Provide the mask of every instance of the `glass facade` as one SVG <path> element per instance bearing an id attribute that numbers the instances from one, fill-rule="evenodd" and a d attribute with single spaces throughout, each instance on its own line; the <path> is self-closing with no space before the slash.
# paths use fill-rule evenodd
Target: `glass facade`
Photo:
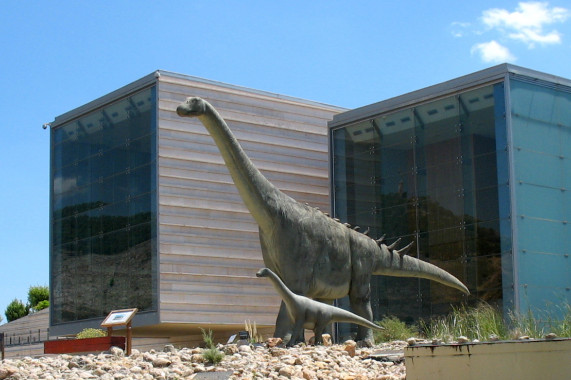
<path id="1" fill-rule="evenodd" d="M 542 81 L 532 81 L 525 77 L 513 76 L 510 81 L 511 124 L 513 139 L 513 149 L 515 221 L 517 244 L 517 258 L 514 262 L 516 267 L 519 310 L 524 311 L 538 309 L 543 311 L 553 309 L 552 305 L 571 304 L 571 266 L 569 256 L 571 252 L 571 175 L 571 88 Z"/>
<path id="2" fill-rule="evenodd" d="M 156 111 L 155 88 L 151 87 L 128 96 L 52 129 L 51 142 L 51 276 L 51 324 L 56 325 L 61 323 L 103 317 L 111 310 L 136 307 L 141 311 L 156 310 L 156 151 Z"/>
<path id="3" fill-rule="evenodd" d="M 412 240 L 416 243 L 409 254 L 445 269 L 466 284 L 472 293 L 468 298 L 458 291 L 427 280 L 381 276 L 374 276 L 371 285 L 371 301 L 375 321 L 386 315 L 394 315 L 408 322 L 424 317 L 448 312 L 450 305 L 482 299 L 494 304 L 502 302 L 502 257 L 511 254 L 509 207 L 500 206 L 500 198 L 509 197 L 504 82 L 382 114 L 331 130 L 333 203 L 335 217 L 364 229 L 370 228 L 370 236 L 377 238 L 385 234 L 388 244 L 402 237 L 402 247 Z M 346 300 L 341 300 L 341 306 L 346 306 Z"/>

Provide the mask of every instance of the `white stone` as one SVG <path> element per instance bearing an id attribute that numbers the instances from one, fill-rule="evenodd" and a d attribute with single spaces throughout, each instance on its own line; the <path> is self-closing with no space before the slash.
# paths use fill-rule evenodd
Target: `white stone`
<path id="1" fill-rule="evenodd" d="M 465 336 L 460 336 L 459 338 L 458 336 L 457 342 L 461 344 L 464 344 L 470 342 L 470 340 Z"/>

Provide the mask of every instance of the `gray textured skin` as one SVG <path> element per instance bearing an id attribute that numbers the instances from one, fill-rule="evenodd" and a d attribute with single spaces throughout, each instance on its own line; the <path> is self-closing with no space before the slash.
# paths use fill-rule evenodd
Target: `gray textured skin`
<path id="1" fill-rule="evenodd" d="M 256 274 L 257 277 L 266 277 L 270 279 L 274 287 L 281 297 L 286 306 L 289 318 L 294 327 L 291 338 L 288 343 L 288 347 L 299 341 L 304 341 L 303 329 L 309 329 L 314 331 L 316 345 L 322 344 L 322 335 L 326 327 L 333 322 L 340 322 L 353 323 L 373 329 L 381 330 L 383 328 L 357 315 L 343 309 L 307 298 L 296 294 L 289 290 L 277 275 L 267 268 L 262 268 Z"/>
<path id="2" fill-rule="evenodd" d="M 468 294 L 468 290 L 458 279 L 436 266 L 409 256 L 398 254 L 403 251 L 392 250 L 393 246 L 388 246 L 350 228 L 329 217 L 317 209 L 299 203 L 276 188 L 263 176 L 246 155 L 223 119 L 209 103 L 200 98 L 191 97 L 177 107 L 177 115 L 184 117 L 197 117 L 207 129 L 217 145 L 236 186 L 246 206 L 258 224 L 264 264 L 280 277 L 291 291 L 319 301 L 331 304 L 336 299 L 349 295 L 351 310 L 358 315 L 372 321 L 372 312 L 370 304 L 370 283 L 372 275 L 382 275 L 423 278 L 433 280 L 457 289 Z M 276 324 L 275 336 L 287 341 L 293 327 L 287 314 L 287 309 L 282 301 Z M 369 345 L 373 343 L 372 332 L 368 327 L 359 326 L 356 340 Z M 300 336 L 298 331 L 293 336 Z"/>

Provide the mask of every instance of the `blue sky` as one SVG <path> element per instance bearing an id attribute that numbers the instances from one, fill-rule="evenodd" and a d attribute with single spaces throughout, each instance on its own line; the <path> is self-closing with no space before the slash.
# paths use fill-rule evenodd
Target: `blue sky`
<path id="1" fill-rule="evenodd" d="M 0 166 L 3 179 L 0 188 L 0 313 L 5 323 L 4 309 L 14 297 L 26 301 L 28 287 L 49 284 L 49 132 L 41 128 L 43 124 L 66 112 L 159 69 L 167 70 L 233 84 L 350 108 L 366 105 L 505 62 L 571 79 L 571 3 L 561 0 L 547 2 L 410 0 L 393 1 L 230 1 L 203 0 L 185 1 L 22 1 L 4 0 L 0 14 L 0 100 L 1 108 Z"/>

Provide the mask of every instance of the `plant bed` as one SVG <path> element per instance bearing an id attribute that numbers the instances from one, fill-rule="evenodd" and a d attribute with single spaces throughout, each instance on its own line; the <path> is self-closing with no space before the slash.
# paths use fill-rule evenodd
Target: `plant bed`
<path id="1" fill-rule="evenodd" d="M 91 352 L 96 352 L 107 351 L 113 346 L 119 347 L 125 350 L 125 346 L 126 338 L 121 336 L 109 336 L 105 337 L 101 337 L 80 339 L 62 339 L 46 341 L 44 343 L 44 354 L 51 354 L 76 353 Z"/>

